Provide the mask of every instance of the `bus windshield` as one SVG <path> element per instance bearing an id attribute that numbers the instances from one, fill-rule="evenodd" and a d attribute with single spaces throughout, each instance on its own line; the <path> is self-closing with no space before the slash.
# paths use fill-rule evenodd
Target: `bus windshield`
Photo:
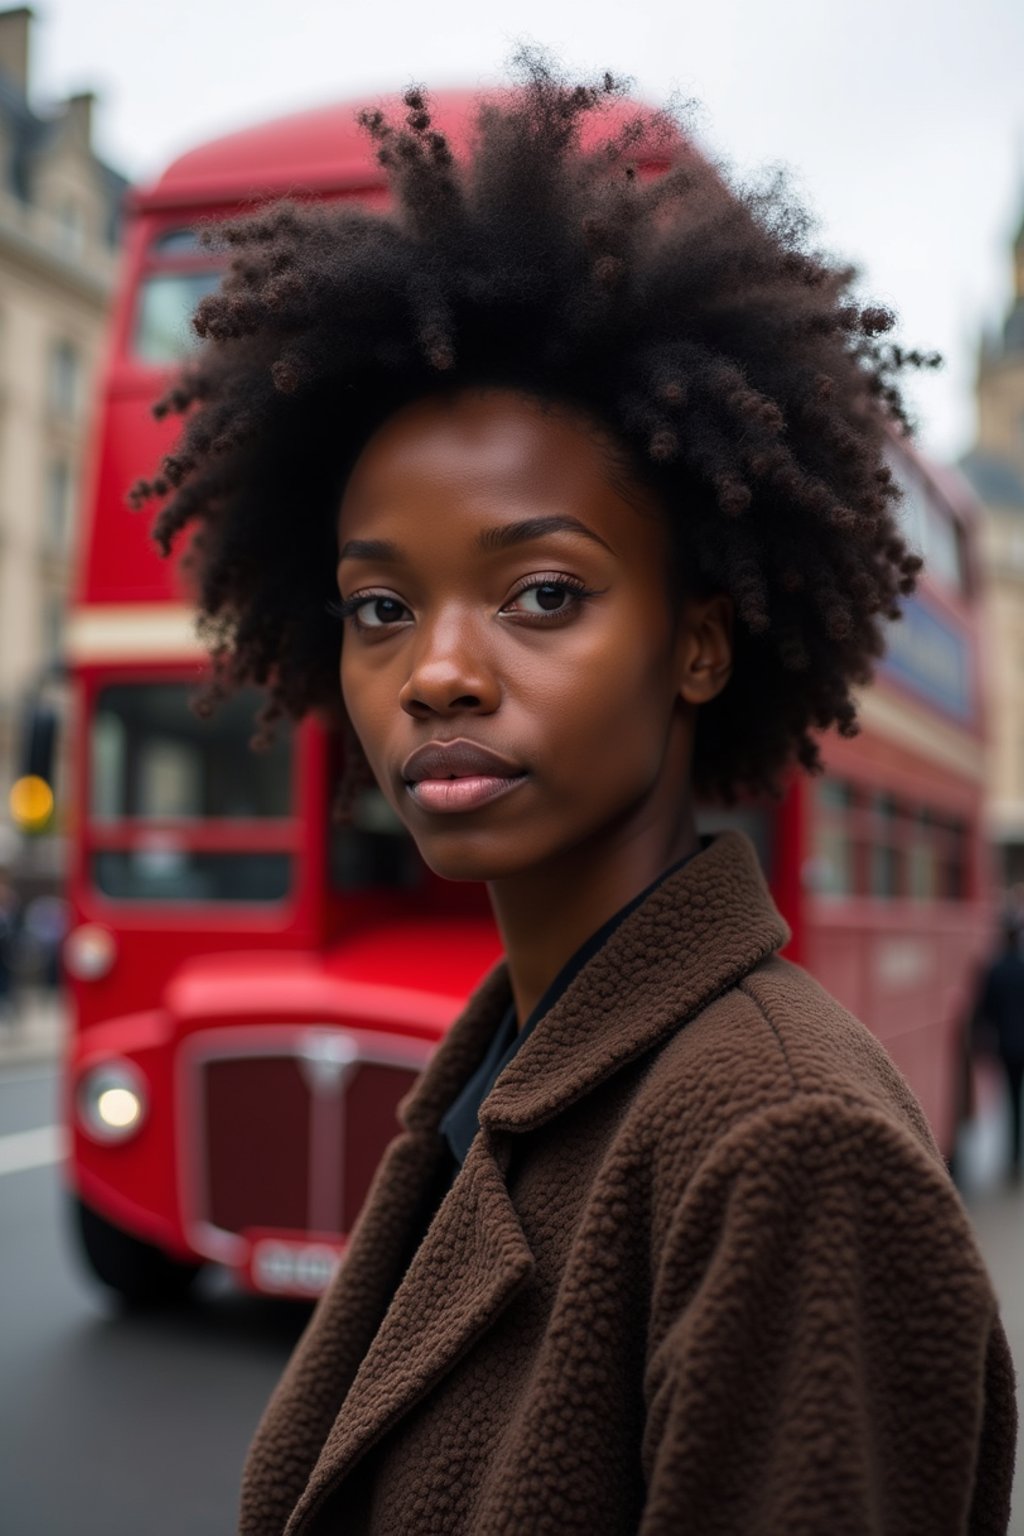
<path id="1" fill-rule="evenodd" d="M 286 823 L 292 814 L 292 733 L 287 721 L 279 722 L 277 738 L 269 751 L 258 753 L 249 749 L 260 690 L 241 690 L 204 721 L 188 705 L 195 686 L 178 680 L 105 685 L 98 694 L 91 722 L 89 801 L 93 883 L 102 894 L 118 899 L 268 901 L 283 898 L 291 884 L 291 852 L 266 845 L 275 822 Z M 255 820 L 251 849 L 238 848 L 239 834 L 224 823 Z M 214 837 L 218 823 L 226 836 Z M 218 841 L 230 842 L 230 847 L 211 846 Z"/>

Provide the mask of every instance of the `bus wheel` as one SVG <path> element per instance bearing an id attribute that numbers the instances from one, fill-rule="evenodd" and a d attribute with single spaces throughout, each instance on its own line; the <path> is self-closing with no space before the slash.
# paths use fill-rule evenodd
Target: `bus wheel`
<path id="1" fill-rule="evenodd" d="M 135 1237 L 112 1224 L 79 1199 L 71 1196 L 72 1220 L 80 1251 L 92 1273 L 107 1286 L 119 1294 L 126 1305 L 138 1309 L 171 1305 L 183 1298 L 202 1267 L 202 1263 L 186 1263 L 175 1260 L 156 1247 Z"/>

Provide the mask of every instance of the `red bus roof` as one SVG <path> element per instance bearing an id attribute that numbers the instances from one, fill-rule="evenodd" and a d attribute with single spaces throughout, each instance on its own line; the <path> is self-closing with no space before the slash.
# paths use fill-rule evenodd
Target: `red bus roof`
<path id="1" fill-rule="evenodd" d="M 336 103 L 267 121 L 214 139 L 179 156 L 154 183 L 131 193 L 132 207 L 147 210 L 203 205 L 263 195 L 346 193 L 385 186 L 385 176 L 376 161 L 376 148 L 356 118 L 363 108 L 384 108 L 398 118 L 403 110 L 400 95 L 381 95 Z M 430 110 L 436 127 L 448 136 L 457 152 L 469 142 L 481 101 L 500 99 L 504 91 L 451 90 L 430 93 Z M 585 119 L 585 140 L 613 132 L 646 108 L 637 102 L 611 101 L 596 119 Z"/>

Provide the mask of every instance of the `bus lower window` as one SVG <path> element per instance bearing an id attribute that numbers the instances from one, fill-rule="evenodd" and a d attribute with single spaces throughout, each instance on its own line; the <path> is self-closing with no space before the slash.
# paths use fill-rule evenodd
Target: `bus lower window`
<path id="1" fill-rule="evenodd" d="M 875 898 L 891 899 L 903 895 L 902 882 L 903 851 L 900 835 L 901 831 L 899 810 L 893 798 L 886 794 L 873 794 L 870 801 L 872 820 L 869 871 L 869 895 Z"/>
<path id="2" fill-rule="evenodd" d="M 940 877 L 939 849 L 936 843 L 933 817 L 929 811 L 920 811 L 912 819 L 907 859 L 908 895 L 915 900 L 934 900 L 940 895 Z"/>
<path id="3" fill-rule="evenodd" d="M 224 853 L 162 848 L 100 851 L 92 856 L 92 882 L 95 888 L 111 899 L 181 902 L 265 902 L 278 901 L 287 895 L 291 883 L 290 856 L 277 853 Z"/>
<path id="4" fill-rule="evenodd" d="M 856 889 L 854 845 L 851 834 L 850 815 L 853 804 L 853 788 L 842 780 L 824 779 L 816 784 L 812 881 L 815 894 L 830 898 L 841 898 L 853 895 Z"/>
<path id="5" fill-rule="evenodd" d="M 943 842 L 941 865 L 941 887 L 939 894 L 947 900 L 964 900 L 968 894 L 968 833 L 966 825 L 959 821 L 947 821 L 941 826 Z"/>
<path id="6" fill-rule="evenodd" d="M 329 854 L 329 875 L 332 886 L 339 891 L 351 891 L 376 887 L 409 888 L 419 884 L 422 877 L 422 865 L 411 838 L 378 788 L 372 787 L 363 791 L 355 800 L 349 825 L 332 824 Z"/>

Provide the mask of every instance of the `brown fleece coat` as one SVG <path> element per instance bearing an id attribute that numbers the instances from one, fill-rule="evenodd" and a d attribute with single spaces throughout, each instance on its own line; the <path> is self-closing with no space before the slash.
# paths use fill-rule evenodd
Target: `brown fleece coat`
<path id="1" fill-rule="evenodd" d="M 621 925 L 571 983 L 494 1085 L 463 1169 L 430 1222 L 431 1201 L 446 1159 L 437 1123 L 481 1057 L 511 995 L 503 962 L 484 980 L 401 1108 L 404 1129 L 387 1150 L 339 1273 L 318 1305 L 257 1430 L 244 1473 L 240 1530 L 246 1536 L 471 1536 L 577 1532 L 589 1536 L 1000 1536 L 1007 1531 L 1016 1428 L 1013 1368 L 992 1287 L 963 1206 L 912 1091 L 873 1036 L 803 971 L 775 955 L 788 936 L 745 835 L 728 831 L 663 882 Z"/>

